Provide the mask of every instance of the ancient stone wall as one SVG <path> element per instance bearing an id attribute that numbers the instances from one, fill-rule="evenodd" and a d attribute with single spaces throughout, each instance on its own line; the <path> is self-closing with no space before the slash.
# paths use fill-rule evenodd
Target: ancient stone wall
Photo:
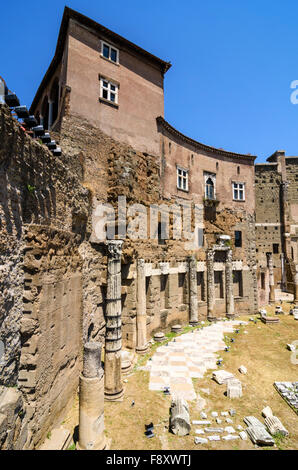
<path id="1" fill-rule="evenodd" d="M 66 159 L 54 157 L 46 147 L 26 134 L 7 108 L 3 105 L 0 109 L 0 168 L 1 188 L 0 192 L 1 242 L 1 273 L 0 277 L 1 291 L 0 341 L 4 342 L 4 353 L 0 360 L 0 383 L 6 386 L 15 386 L 22 399 L 22 422 L 26 423 L 26 432 L 22 430 L 22 439 L 27 441 L 26 448 L 31 448 L 44 437 L 48 427 L 58 420 L 76 391 L 80 369 L 83 315 L 82 306 L 82 270 L 83 262 L 79 250 L 88 231 L 89 203 L 89 190 L 80 185 L 78 176 L 72 172 Z M 15 420 L 16 429 L 7 426 L 11 436 L 4 439 L 6 448 L 18 448 L 19 420 Z M 2 404 L 0 396 L 0 414 Z M 11 439 L 14 432 L 16 437 Z"/>

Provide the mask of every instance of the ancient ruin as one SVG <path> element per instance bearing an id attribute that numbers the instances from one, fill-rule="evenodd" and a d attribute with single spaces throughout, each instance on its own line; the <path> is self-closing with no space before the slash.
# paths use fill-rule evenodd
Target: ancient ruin
<path id="1" fill-rule="evenodd" d="M 143 356 L 148 352 L 152 338 L 164 340 L 166 331 L 180 334 L 183 326 L 197 327 L 202 322 L 212 322 L 213 342 L 202 329 L 170 345 L 167 350 L 176 354 L 183 341 L 202 341 L 209 344 L 207 354 L 198 351 L 197 359 L 205 364 L 192 364 L 189 377 L 200 377 L 211 365 L 217 367 L 215 352 L 226 349 L 221 334 L 229 328 L 233 331 L 235 317 L 257 314 L 259 308 L 291 293 L 298 303 L 298 157 L 286 157 L 283 151 L 276 151 L 266 163 L 254 164 L 255 156 L 230 152 L 205 145 L 182 134 L 164 119 L 164 78 L 171 65 L 90 19 L 66 7 L 62 21 L 54 57 L 37 91 L 30 110 L 22 108 L 4 80 L 0 79 L 0 219 L 1 292 L 0 301 L 0 449 L 38 449 L 51 429 L 59 425 L 70 408 L 79 388 L 79 438 L 76 448 L 104 450 L 107 445 L 104 433 L 104 403 L 123 400 L 125 389 L 122 373 L 125 368 L 130 371 L 135 357 Z M 266 430 L 249 423 L 254 442 L 271 440 Z M 229 396 L 242 397 L 241 383 L 236 379 L 228 385 Z M 131 353 L 131 364 L 122 365 L 123 352 Z M 151 378 L 152 389 L 169 385 Z M 194 392 L 191 384 L 186 395 L 191 400 Z M 216 431 L 208 440 L 219 440 Z M 215 322 L 228 318 L 224 326 Z M 207 439 L 196 438 L 201 445 Z"/>

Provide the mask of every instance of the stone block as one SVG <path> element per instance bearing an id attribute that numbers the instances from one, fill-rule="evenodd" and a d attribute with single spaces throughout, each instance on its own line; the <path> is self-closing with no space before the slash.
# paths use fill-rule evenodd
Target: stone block
<path id="1" fill-rule="evenodd" d="M 239 439 L 240 437 L 240 436 L 233 434 L 235 435 L 230 434 L 226 436 L 222 436 L 222 439 L 226 441 L 235 440 Z"/>
<path id="2" fill-rule="evenodd" d="M 234 378 L 234 375 L 231 373 L 224 370 L 213 371 L 213 378 L 218 384 L 222 384 L 227 383 L 228 380 Z"/>
<path id="3" fill-rule="evenodd" d="M 195 444 L 206 444 L 208 443 L 208 439 L 204 438 L 196 437 L 194 439 Z"/>
<path id="4" fill-rule="evenodd" d="M 270 407 L 268 406 L 266 407 L 262 410 L 262 416 L 264 416 L 266 418 L 274 415 L 273 414 L 273 413 Z"/>
<path id="5" fill-rule="evenodd" d="M 234 399 L 235 398 L 240 398 L 242 395 L 242 387 L 241 382 L 237 379 L 233 378 L 233 379 L 228 380 L 227 385 L 227 394 L 228 398 Z"/>

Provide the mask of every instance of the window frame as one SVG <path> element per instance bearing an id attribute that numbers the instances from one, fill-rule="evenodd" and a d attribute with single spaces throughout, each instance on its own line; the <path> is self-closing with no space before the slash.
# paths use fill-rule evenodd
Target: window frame
<path id="1" fill-rule="evenodd" d="M 244 202 L 245 200 L 245 183 L 243 182 L 239 182 L 233 181 L 232 184 L 232 191 L 233 201 Z M 243 194 L 243 198 L 239 198 L 240 192 L 244 193 Z M 237 191 L 238 196 L 236 198 L 235 195 L 235 191 Z M 239 185 L 242 185 L 242 188 L 239 187 Z"/>
<path id="2" fill-rule="evenodd" d="M 234 235 L 235 239 L 235 247 L 238 248 L 242 248 L 242 231 L 240 230 L 235 230 L 234 233 L 235 231 Z M 236 234 L 241 234 L 237 236 Z"/>
<path id="3" fill-rule="evenodd" d="M 111 62 L 112 63 L 119 65 L 119 49 L 115 47 L 111 44 L 103 40 L 101 40 L 101 57 Z M 116 61 L 112 60 L 111 57 L 111 53 L 112 49 L 116 51 Z M 105 46 L 109 48 L 109 57 L 105 57 L 104 54 L 104 48 Z"/>
<path id="4" fill-rule="evenodd" d="M 204 191 L 205 199 L 208 200 L 216 200 L 216 174 L 212 173 L 204 172 Z M 208 194 L 207 193 L 207 182 L 210 178 L 213 184 L 213 198 L 210 198 Z"/>
<path id="5" fill-rule="evenodd" d="M 176 167 L 177 177 L 177 189 L 188 192 L 189 190 L 189 170 L 177 165 Z M 186 183 L 186 187 L 184 189 L 183 185 L 183 181 L 187 182 Z M 181 178 L 181 187 L 179 184 L 179 178 Z M 181 174 L 178 173 L 181 172 Z M 182 174 L 185 173 L 185 175 Z"/>
<path id="6" fill-rule="evenodd" d="M 115 82 L 103 76 L 100 76 L 100 99 L 104 100 L 114 105 L 118 105 L 118 103 L 119 85 Z M 109 97 L 105 98 L 103 95 L 103 90 L 107 91 L 107 96 Z M 111 97 L 111 93 L 115 95 L 115 99 L 114 101 L 110 99 Z M 103 82 L 107 82 L 108 86 L 104 86 Z M 115 86 L 115 90 L 111 90 L 111 86 Z"/>

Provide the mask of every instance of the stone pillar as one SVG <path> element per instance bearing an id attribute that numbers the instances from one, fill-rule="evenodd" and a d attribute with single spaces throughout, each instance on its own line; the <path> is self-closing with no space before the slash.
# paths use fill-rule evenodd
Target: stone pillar
<path id="1" fill-rule="evenodd" d="M 298 265 L 296 265 L 296 270 L 294 278 L 294 302 L 297 303 L 298 303 Z"/>
<path id="2" fill-rule="evenodd" d="M 189 314 L 190 320 L 189 318 L 189 323 L 193 325 L 198 325 L 198 311 L 197 280 L 197 262 L 195 257 L 192 255 L 189 259 Z"/>
<path id="3" fill-rule="evenodd" d="M 285 264 L 285 260 L 284 253 L 281 253 L 280 257 L 281 259 L 281 267 L 282 275 L 281 290 L 284 292 L 286 292 L 286 277 Z"/>
<path id="4" fill-rule="evenodd" d="M 79 391 L 79 440 L 77 444 L 77 449 L 82 450 L 103 450 L 106 446 L 106 441 L 104 433 L 104 374 L 101 365 L 101 344 L 97 342 L 87 342 L 84 347 L 83 371 L 80 376 Z"/>
<path id="5" fill-rule="evenodd" d="M 137 259 L 137 295 L 136 318 L 136 352 L 140 354 L 145 354 L 148 349 L 147 335 L 146 316 L 146 289 L 145 266 L 145 261 L 142 259 Z"/>
<path id="6" fill-rule="evenodd" d="M 273 260 L 272 253 L 266 253 L 267 257 L 267 262 L 269 273 L 269 303 L 275 303 L 275 296 L 274 281 L 274 277 Z"/>
<path id="7" fill-rule="evenodd" d="M 121 349 L 122 345 L 121 318 L 121 264 L 122 240 L 107 240 L 108 262 L 107 285 L 107 293 L 106 300 L 107 304 L 106 311 L 106 324 L 105 347 L 105 399 L 111 401 L 116 401 L 122 398 L 124 393 L 121 375 Z"/>
<path id="8" fill-rule="evenodd" d="M 53 108 L 54 102 L 50 100 L 49 101 L 49 108 L 48 121 L 48 125 L 49 129 L 50 129 L 53 123 L 52 120 L 53 122 Z"/>
<path id="9" fill-rule="evenodd" d="M 213 321 L 217 318 L 216 317 L 214 313 L 215 295 L 214 286 L 214 252 L 211 248 L 207 252 L 207 317 L 209 321 Z"/>
<path id="10" fill-rule="evenodd" d="M 232 255 L 232 250 L 228 250 L 226 256 L 225 276 L 226 286 L 226 314 L 227 318 L 232 318 L 235 316 L 234 311 L 234 306 L 233 285 L 233 276 Z"/>

